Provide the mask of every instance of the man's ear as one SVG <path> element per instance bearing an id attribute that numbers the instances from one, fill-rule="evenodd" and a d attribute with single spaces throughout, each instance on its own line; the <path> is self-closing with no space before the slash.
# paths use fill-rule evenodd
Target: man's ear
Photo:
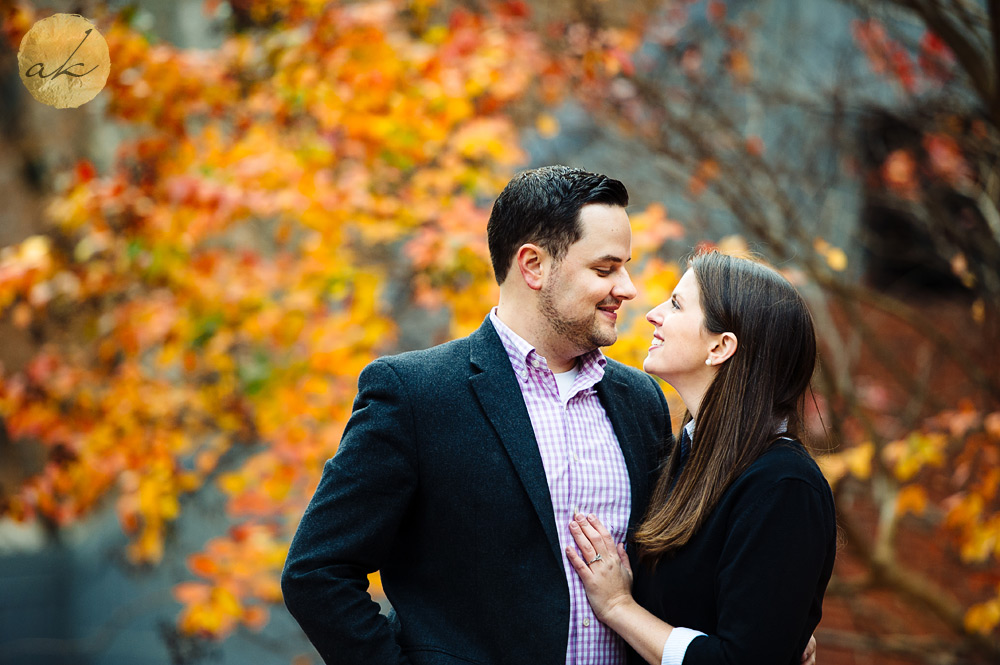
<path id="1" fill-rule="evenodd" d="M 516 265 L 525 284 L 532 290 L 540 290 L 544 282 L 545 273 L 548 268 L 549 255 L 543 248 L 531 243 L 526 243 L 519 248 L 515 256 Z"/>
<path id="2" fill-rule="evenodd" d="M 714 365 L 720 365 L 731 357 L 736 351 L 738 347 L 738 340 L 734 333 L 726 332 L 717 336 L 716 340 L 709 353 L 707 364 Z"/>

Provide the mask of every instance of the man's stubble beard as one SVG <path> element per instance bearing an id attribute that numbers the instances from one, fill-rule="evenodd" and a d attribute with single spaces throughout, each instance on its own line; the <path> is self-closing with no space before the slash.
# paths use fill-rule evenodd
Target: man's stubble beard
<path id="1" fill-rule="evenodd" d="M 591 315 L 575 319 L 564 317 L 556 306 L 556 302 L 564 289 L 559 288 L 557 279 L 558 267 L 551 275 L 547 283 L 539 293 L 541 311 L 551 329 L 582 353 L 586 353 L 600 347 L 612 345 L 617 339 L 617 330 L 612 326 L 609 331 L 602 330 L 597 321 L 597 306 L 601 303 L 595 304 Z M 618 301 L 611 300 L 607 304 L 613 304 Z"/>

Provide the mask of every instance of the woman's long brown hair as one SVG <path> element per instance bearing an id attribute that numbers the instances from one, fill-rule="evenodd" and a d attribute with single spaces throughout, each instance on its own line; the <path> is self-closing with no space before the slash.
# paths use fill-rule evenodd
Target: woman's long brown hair
<path id="1" fill-rule="evenodd" d="M 816 364 L 816 341 L 812 320 L 805 302 L 788 281 L 774 270 L 754 261 L 713 252 L 696 255 L 688 262 L 698 282 L 705 328 L 712 333 L 732 332 L 739 342 L 735 354 L 721 364 L 700 405 L 690 455 L 680 476 L 675 479 L 680 456 L 676 446 L 655 486 L 649 509 L 635 536 L 642 562 L 653 565 L 665 554 L 686 544 L 702 525 L 729 485 L 769 448 L 782 431 L 796 438 L 801 427 L 801 403 Z M 692 417 L 686 413 L 685 424 Z"/>

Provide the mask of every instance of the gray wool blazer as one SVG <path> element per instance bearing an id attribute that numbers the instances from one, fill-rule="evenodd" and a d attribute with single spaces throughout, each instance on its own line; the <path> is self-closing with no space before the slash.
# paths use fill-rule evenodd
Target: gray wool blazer
<path id="1" fill-rule="evenodd" d="M 359 392 L 337 453 L 324 467 L 322 478 L 293 539 L 281 580 L 286 605 L 328 665 L 497 663 L 563 665 L 567 648 L 569 595 L 558 537 L 547 482 L 529 417 L 517 381 L 499 337 L 488 318 L 474 334 L 427 350 L 381 358 L 368 365 L 359 376 Z M 657 467 L 671 441 L 669 413 L 662 392 L 652 377 L 610 359 L 597 391 L 612 423 L 630 475 L 632 498 L 630 532 L 643 515 Z M 379 570 L 393 610 L 387 618 L 367 593 L 367 574 Z"/>

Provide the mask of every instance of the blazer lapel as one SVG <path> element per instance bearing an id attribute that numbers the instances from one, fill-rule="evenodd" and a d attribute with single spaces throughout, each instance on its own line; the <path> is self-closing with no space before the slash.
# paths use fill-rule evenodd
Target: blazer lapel
<path id="1" fill-rule="evenodd" d="M 628 385 L 617 378 L 613 365 L 609 362 L 605 369 L 605 375 L 596 387 L 597 393 L 611 422 L 623 454 L 629 476 L 632 499 L 628 531 L 632 532 L 637 522 L 644 514 L 648 497 L 647 483 L 646 454 L 635 413 L 628 399 Z"/>
<path id="2" fill-rule="evenodd" d="M 470 360 L 474 370 L 469 380 L 484 412 L 500 438 L 539 518 L 556 560 L 562 560 L 548 485 L 536 439 L 517 379 L 501 341 L 488 317 L 479 329 L 470 336 Z"/>

